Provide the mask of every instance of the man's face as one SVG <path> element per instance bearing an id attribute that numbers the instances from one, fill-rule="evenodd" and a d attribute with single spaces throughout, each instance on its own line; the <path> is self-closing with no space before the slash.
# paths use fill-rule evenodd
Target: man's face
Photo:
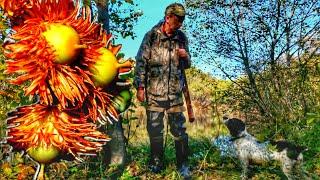
<path id="1" fill-rule="evenodd" d="M 166 23 L 168 24 L 169 30 L 170 32 L 168 33 L 171 33 L 179 29 L 182 25 L 184 18 L 184 17 L 173 15 L 170 15 L 166 16 Z"/>

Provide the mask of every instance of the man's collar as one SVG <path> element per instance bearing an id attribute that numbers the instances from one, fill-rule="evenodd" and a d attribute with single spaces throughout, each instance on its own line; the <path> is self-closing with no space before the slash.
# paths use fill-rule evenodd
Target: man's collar
<path id="1" fill-rule="evenodd" d="M 165 34 L 162 30 L 163 22 L 162 25 L 157 28 L 156 32 L 160 35 L 160 39 L 163 40 L 170 39 L 174 40 L 178 40 L 178 38 L 177 34 L 178 30 L 174 32 L 175 33 L 171 36 L 170 37 Z"/>

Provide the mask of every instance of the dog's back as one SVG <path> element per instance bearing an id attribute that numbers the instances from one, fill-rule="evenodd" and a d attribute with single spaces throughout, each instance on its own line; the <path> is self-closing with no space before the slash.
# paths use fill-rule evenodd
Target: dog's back
<path id="1" fill-rule="evenodd" d="M 301 158 L 302 154 L 303 151 L 307 150 L 307 148 L 302 146 L 298 146 L 292 143 L 285 141 L 271 141 L 271 144 L 276 147 L 278 153 L 286 151 L 288 158 L 289 158 L 293 160 L 299 160 Z"/>
<path id="2" fill-rule="evenodd" d="M 256 164 L 261 164 L 270 160 L 271 160 L 270 154 L 265 145 L 258 142 L 254 137 L 249 134 L 248 133 L 245 137 L 235 140 L 234 143 L 236 147 L 237 151 L 239 155 L 239 158 L 243 159 L 247 159 Z"/>

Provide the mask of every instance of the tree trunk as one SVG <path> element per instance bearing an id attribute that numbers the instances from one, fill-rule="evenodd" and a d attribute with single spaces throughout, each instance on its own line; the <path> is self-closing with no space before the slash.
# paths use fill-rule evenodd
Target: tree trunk
<path id="1" fill-rule="evenodd" d="M 107 129 L 107 134 L 113 139 L 109 142 L 108 142 L 105 148 L 106 152 L 102 154 L 106 157 L 103 157 L 109 165 L 116 164 L 120 165 L 124 165 L 125 161 L 126 154 L 125 139 L 121 119 L 118 120 L 120 121 L 114 123 L 113 125 L 109 125 Z M 110 33 L 110 26 L 109 5 L 109 0 L 95 0 L 96 4 L 97 4 L 98 14 L 98 22 L 103 24 L 103 28 L 106 30 L 109 35 Z"/>
<path id="2" fill-rule="evenodd" d="M 95 0 L 96 4 L 97 4 L 98 14 L 98 22 L 102 23 L 103 24 L 103 28 L 107 31 L 108 34 L 110 34 L 110 24 L 109 7 L 109 1 L 107 0 Z"/>
<path id="3" fill-rule="evenodd" d="M 237 12 L 240 14 L 236 14 L 234 10 L 234 8 L 232 5 L 231 10 L 232 11 L 234 18 L 233 16 L 233 21 L 235 26 L 235 30 L 238 46 L 239 44 L 239 52 L 242 62 L 244 66 L 244 70 L 248 76 L 249 82 L 250 91 L 250 95 L 253 100 L 257 105 L 261 114 L 264 115 L 266 114 L 264 103 L 261 95 L 257 86 L 255 78 L 253 73 L 250 68 L 249 56 L 247 55 L 249 54 L 248 49 L 248 45 L 247 43 L 245 31 L 243 31 L 239 28 L 244 27 L 244 19 L 242 18 L 238 22 L 237 17 L 243 17 L 243 16 L 241 11 Z M 240 27 L 238 23 L 242 24 L 241 25 Z"/>
<path id="4" fill-rule="evenodd" d="M 106 163 L 110 165 L 124 165 L 125 161 L 126 154 L 125 139 L 122 124 L 121 120 L 117 121 L 119 122 L 115 122 L 111 127 L 110 124 L 108 128 L 107 129 L 107 134 L 112 138 L 110 142 L 108 142 L 104 149 L 106 151 L 103 153 L 105 157 L 103 157 Z"/>
<path id="5" fill-rule="evenodd" d="M 259 91 L 253 74 L 250 68 L 249 62 L 248 58 L 244 57 L 243 59 L 243 63 L 245 67 L 245 71 L 248 76 L 249 82 L 251 89 L 251 90 L 253 97 L 253 101 L 256 102 L 257 105 L 261 114 L 264 115 L 266 115 L 266 112 L 264 102 L 261 95 Z"/>

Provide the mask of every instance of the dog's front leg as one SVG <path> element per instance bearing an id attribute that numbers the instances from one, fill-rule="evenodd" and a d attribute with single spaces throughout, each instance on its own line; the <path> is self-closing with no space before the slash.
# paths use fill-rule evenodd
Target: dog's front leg
<path id="1" fill-rule="evenodd" d="M 283 172 L 286 176 L 288 180 L 292 180 L 295 179 L 293 175 L 292 174 L 293 163 L 290 161 L 284 161 L 286 162 L 282 162 L 282 170 Z"/>
<path id="2" fill-rule="evenodd" d="M 242 169 L 241 179 L 244 180 L 246 180 L 248 177 L 248 168 L 249 162 L 247 158 L 241 158 L 240 156 L 240 160 Z"/>

